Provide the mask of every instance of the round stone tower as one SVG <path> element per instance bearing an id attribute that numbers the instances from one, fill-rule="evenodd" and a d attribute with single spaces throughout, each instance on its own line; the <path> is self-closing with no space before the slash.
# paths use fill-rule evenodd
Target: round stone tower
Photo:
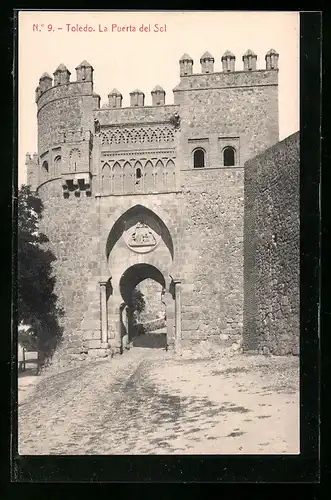
<path id="1" fill-rule="evenodd" d="M 89 191 L 91 177 L 90 154 L 92 143 L 92 136 L 94 129 L 93 110 L 100 108 L 100 97 L 93 92 L 93 68 L 88 62 L 84 61 L 76 68 L 76 81 L 70 82 L 70 72 L 63 63 L 54 72 L 54 82 L 50 75 L 45 73 L 41 76 L 36 92 L 38 131 L 38 152 L 35 158 L 27 163 L 28 173 L 28 180 L 34 190 L 51 181 L 61 180 L 65 193 L 71 190 L 79 190 L 82 185 L 87 186 Z"/>

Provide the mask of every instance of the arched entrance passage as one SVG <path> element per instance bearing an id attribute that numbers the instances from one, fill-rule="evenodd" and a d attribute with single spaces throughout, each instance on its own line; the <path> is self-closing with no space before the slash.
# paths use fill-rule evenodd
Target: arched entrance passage
<path id="1" fill-rule="evenodd" d="M 116 352 L 122 352 L 124 346 L 128 345 L 132 330 L 132 324 L 129 307 L 132 291 L 137 287 L 141 290 L 140 284 L 150 283 L 144 288 L 150 290 L 154 288 L 154 295 L 160 298 L 166 312 L 166 339 L 167 345 L 174 344 L 176 335 L 180 335 L 180 302 L 178 280 L 174 284 L 173 267 L 175 255 L 173 240 L 169 229 L 160 216 L 162 212 L 157 206 L 158 216 L 152 209 L 138 204 L 121 213 L 120 209 L 112 215 L 114 222 L 109 232 L 105 232 L 103 240 L 107 265 L 102 275 L 111 280 L 112 294 L 106 294 L 104 283 L 102 284 L 101 301 L 103 305 L 102 322 L 103 337 Z M 160 324 L 160 317 L 154 316 L 144 319 L 145 323 L 149 321 Z M 167 213 L 163 213 L 167 221 Z M 174 293 L 176 285 L 178 293 Z"/>
<path id="2" fill-rule="evenodd" d="M 165 277 L 155 266 L 145 263 L 141 263 L 129 267 L 123 274 L 120 279 L 119 284 L 120 292 L 123 302 L 120 307 L 120 318 L 122 337 L 122 346 L 130 345 L 134 347 L 161 348 L 167 348 L 166 305 L 164 298 L 166 283 Z"/>

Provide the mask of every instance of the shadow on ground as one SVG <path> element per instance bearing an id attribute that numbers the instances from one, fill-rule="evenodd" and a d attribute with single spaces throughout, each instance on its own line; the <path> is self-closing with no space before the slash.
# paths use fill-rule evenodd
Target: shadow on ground
<path id="1" fill-rule="evenodd" d="M 273 370 L 262 360 L 248 367 L 244 358 L 236 360 L 244 366 L 228 366 L 229 359 L 210 366 L 210 361 L 171 358 L 157 350 L 155 359 L 151 349 L 143 349 L 144 357 L 132 356 L 140 350 L 133 350 L 128 361 L 119 359 L 114 370 L 113 364 L 105 360 L 74 368 L 41 380 L 28 401 L 20 406 L 20 419 L 23 431 L 21 439 L 25 454 L 43 454 L 43 450 L 52 455 L 165 454 L 195 453 L 197 449 L 201 449 L 205 441 L 216 446 L 222 430 L 227 442 L 241 437 L 245 429 L 233 428 L 231 423 L 236 421 L 237 428 L 239 422 L 259 422 L 258 427 L 264 424 L 270 426 L 269 419 L 272 412 L 272 401 L 267 398 L 258 399 L 257 407 L 241 405 L 239 397 L 236 404 L 231 395 L 224 392 L 224 400 L 212 401 L 205 392 L 184 394 L 180 387 L 189 377 L 188 364 L 203 363 L 193 370 L 201 388 L 205 376 L 218 375 L 221 384 L 222 379 L 229 378 L 228 384 L 245 389 L 244 384 L 251 395 L 265 396 L 282 391 L 291 392 L 297 382 L 298 369 L 293 362 L 278 360 L 274 362 Z M 167 373 L 174 369 L 178 376 L 167 381 Z M 160 367 L 163 373 L 160 379 Z M 223 452 L 217 448 L 216 453 Z"/>
<path id="2" fill-rule="evenodd" d="M 112 449 L 100 451 L 101 429 L 107 427 L 110 417 L 105 417 L 98 430 L 90 438 L 90 448 L 89 453 L 131 453 L 138 444 L 142 453 L 155 453 L 155 447 L 163 448 L 168 454 L 190 449 L 189 441 L 201 441 L 201 430 L 210 431 L 220 420 L 220 416 L 225 417 L 233 412 L 246 413 L 252 411 L 242 406 L 233 405 L 229 402 L 218 404 L 212 401 L 208 397 L 184 396 L 163 392 L 159 392 L 159 388 L 148 379 L 148 368 L 143 362 L 123 387 L 118 386 L 119 396 L 118 400 L 113 401 L 111 409 L 111 420 L 113 424 L 112 433 Z M 185 437 L 185 445 L 180 447 L 180 436 Z M 140 447 L 140 441 L 147 444 Z"/>
<path id="3" fill-rule="evenodd" d="M 20 379 L 33 376 L 39 376 L 38 373 L 38 368 L 27 368 L 23 371 L 19 371 L 18 374 L 18 378 Z"/>
<path id="4" fill-rule="evenodd" d="M 132 340 L 133 347 L 161 349 L 165 349 L 167 344 L 166 338 L 166 334 L 146 333 L 147 334 L 142 334 L 133 338 L 133 342 Z"/>

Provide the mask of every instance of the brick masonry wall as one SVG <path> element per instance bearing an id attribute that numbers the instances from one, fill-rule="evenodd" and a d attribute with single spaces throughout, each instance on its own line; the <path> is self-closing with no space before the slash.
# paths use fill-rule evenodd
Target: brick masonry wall
<path id="1" fill-rule="evenodd" d="M 257 349 L 261 352 L 279 355 L 299 353 L 299 272 L 300 252 L 299 189 L 300 184 L 299 159 L 299 133 L 295 133 L 245 164 L 245 270 L 244 291 L 245 297 L 244 320 L 244 346 Z"/>

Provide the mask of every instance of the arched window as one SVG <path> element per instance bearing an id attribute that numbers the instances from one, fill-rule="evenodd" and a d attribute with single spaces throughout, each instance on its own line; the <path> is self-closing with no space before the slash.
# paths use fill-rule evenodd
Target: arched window
<path id="1" fill-rule="evenodd" d="M 235 164 L 235 152 L 234 148 L 230 147 L 226 147 L 223 152 L 223 165 L 226 166 L 234 166 Z"/>
<path id="2" fill-rule="evenodd" d="M 141 168 L 137 167 L 139 168 L 136 168 L 136 177 L 137 181 L 139 179 L 141 179 L 142 175 Z"/>
<path id="3" fill-rule="evenodd" d="M 175 189 L 175 166 L 174 162 L 170 159 L 167 163 L 166 165 L 165 174 L 165 179 L 166 189 L 171 191 Z"/>
<path id="4" fill-rule="evenodd" d="M 139 191 L 140 192 L 142 191 L 143 177 L 143 170 L 142 165 L 138 160 L 135 164 L 134 169 L 134 176 L 135 182 L 134 180 L 135 191 Z"/>
<path id="5" fill-rule="evenodd" d="M 69 169 L 71 172 L 76 171 L 79 164 L 81 154 L 80 153 L 79 149 L 75 148 L 71 150 L 69 156 Z"/>
<path id="6" fill-rule="evenodd" d="M 123 192 L 123 172 L 121 167 L 119 163 L 117 161 L 113 166 L 112 170 L 113 180 L 112 189 L 114 194 L 122 194 Z"/>
<path id="7" fill-rule="evenodd" d="M 54 160 L 54 175 L 55 177 L 60 175 L 61 173 L 61 156 L 56 156 Z"/>
<path id="8" fill-rule="evenodd" d="M 164 165 L 162 161 L 160 160 L 158 160 L 155 166 L 155 190 L 158 191 L 163 191 L 164 189 Z"/>
<path id="9" fill-rule="evenodd" d="M 44 161 L 42 165 L 43 170 L 48 173 L 49 172 L 49 168 L 48 163 L 47 161 Z"/>
<path id="10" fill-rule="evenodd" d="M 204 150 L 200 149 L 198 149 L 194 151 L 193 161 L 194 159 L 194 168 L 201 168 L 205 167 L 205 154 Z"/>
<path id="11" fill-rule="evenodd" d="M 134 191 L 134 183 L 133 172 L 133 168 L 130 162 L 126 162 L 123 168 L 124 182 L 124 193 L 128 194 L 129 193 L 133 193 Z"/>
<path id="12" fill-rule="evenodd" d="M 105 194 L 110 194 L 111 190 L 111 171 L 110 166 L 106 163 L 105 163 L 102 169 L 101 181 L 101 185 L 102 193 Z"/>
<path id="13" fill-rule="evenodd" d="M 144 188 L 146 192 L 153 192 L 154 190 L 154 178 L 155 176 L 152 162 L 150 160 L 145 164 L 144 169 L 144 184 L 145 182 Z"/>

